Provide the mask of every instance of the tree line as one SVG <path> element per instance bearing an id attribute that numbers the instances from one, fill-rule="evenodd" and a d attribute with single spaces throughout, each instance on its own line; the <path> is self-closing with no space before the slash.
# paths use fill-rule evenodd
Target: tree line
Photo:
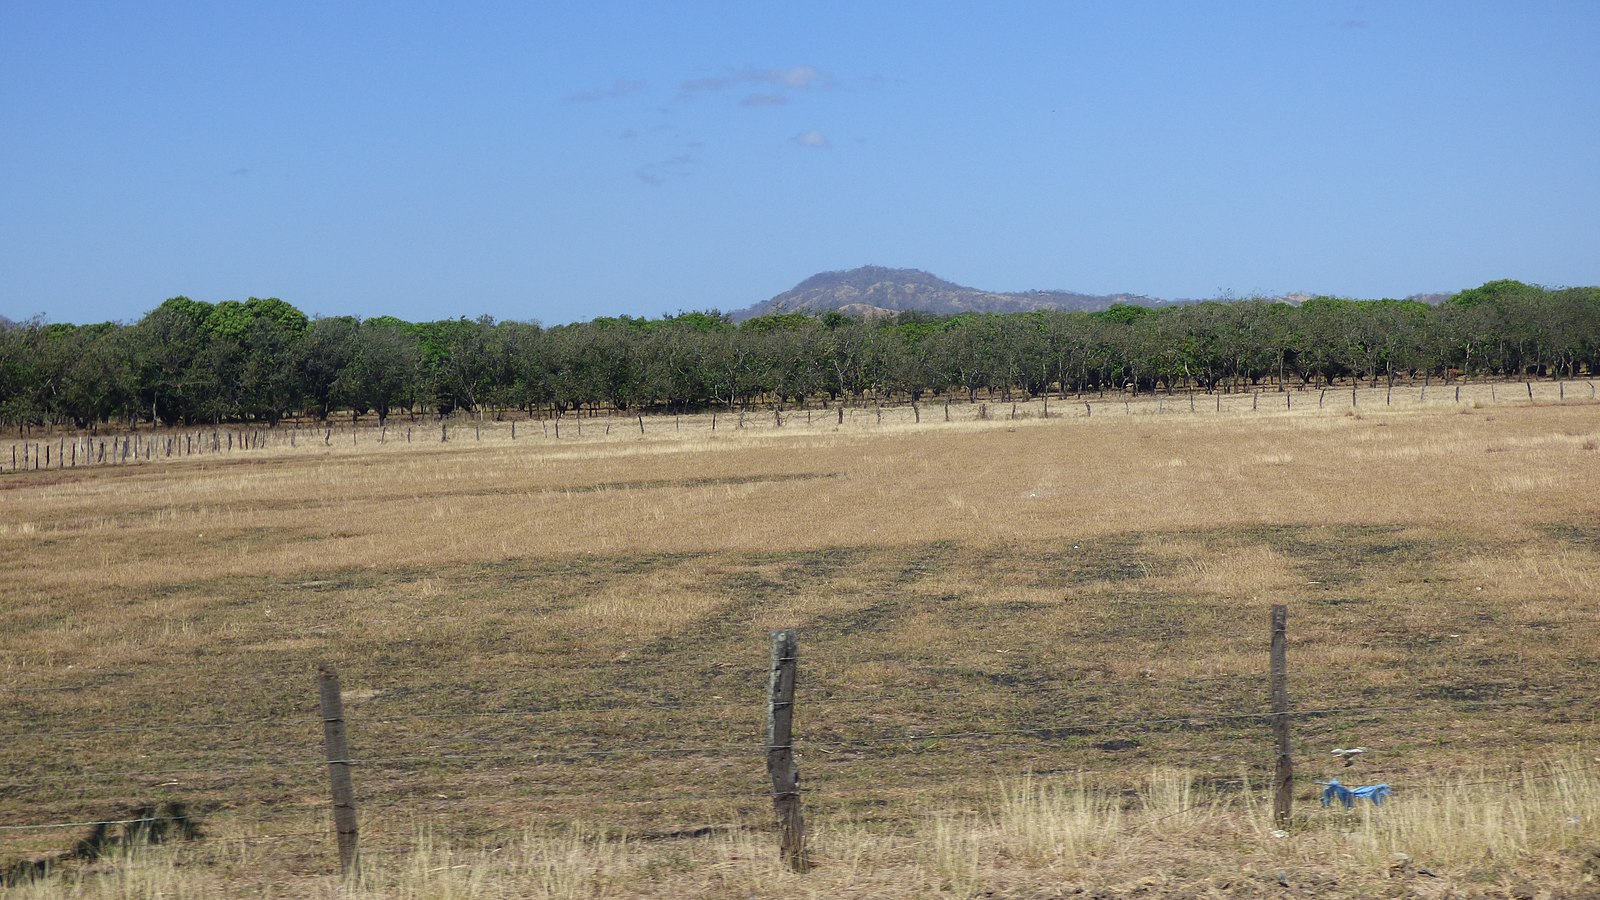
<path id="1" fill-rule="evenodd" d="M 311 317 L 275 297 L 211 303 L 176 296 L 132 324 L 10 323 L 0 329 L 0 423 L 20 425 L 158 422 L 167 425 L 316 417 L 520 410 L 539 416 L 590 408 L 683 410 L 862 399 L 915 401 L 929 395 L 1063 395 L 1102 391 L 1233 391 L 1261 386 L 1320 386 L 1344 380 L 1391 382 L 1396 378 L 1575 377 L 1594 375 L 1600 353 L 1600 288 L 1547 289 L 1502 279 L 1456 294 L 1437 307 L 1414 301 L 1316 298 L 1297 306 L 1261 300 L 1198 303 L 1159 309 L 1122 305 L 1097 313 L 1052 312 L 939 316 L 913 312 L 867 321 L 838 314 L 779 313 L 737 323 L 717 312 L 692 312 L 652 319 L 622 316 L 551 327 L 522 322 L 464 318 L 415 323 L 388 317 Z"/>

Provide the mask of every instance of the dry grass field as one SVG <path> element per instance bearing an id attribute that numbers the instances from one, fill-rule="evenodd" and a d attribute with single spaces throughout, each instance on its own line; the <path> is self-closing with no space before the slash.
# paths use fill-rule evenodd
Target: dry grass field
<path id="1" fill-rule="evenodd" d="M 364 878 L 346 897 L 1596 896 L 1600 885 L 1600 409 L 1587 388 L 1515 385 L 1428 392 L 1284 395 L 1148 398 L 1019 404 L 941 407 L 833 410 L 722 417 L 603 418 L 563 423 L 560 440 L 537 423 L 460 422 L 443 445 L 435 422 L 271 441 L 265 449 L 0 474 L 0 866 L 66 850 L 86 829 L 21 827 L 119 818 L 136 804 L 181 801 L 199 816 L 202 838 L 62 868 L 46 881 L 0 889 L 15 897 L 340 896 L 315 691 L 319 660 L 342 673 L 361 819 Z M 816 869 L 803 877 L 781 869 L 761 747 L 770 629 L 800 629 L 796 741 Z M 1288 604 L 1297 791 L 1294 827 L 1275 834 L 1263 788 L 1273 768 L 1267 692 L 1268 608 Z M 1394 787 L 1386 806 L 1322 809 L 1315 800 L 1325 779 Z M 1369 751 L 1346 769 L 1327 751 L 1358 745 Z"/>

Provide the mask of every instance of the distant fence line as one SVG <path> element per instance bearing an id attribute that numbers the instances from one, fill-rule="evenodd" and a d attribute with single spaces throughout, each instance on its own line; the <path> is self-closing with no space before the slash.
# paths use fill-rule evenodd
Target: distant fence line
<path id="1" fill-rule="evenodd" d="M 255 451 L 371 445 L 442 445 L 467 439 L 482 443 L 485 422 L 479 414 L 459 414 L 428 424 L 358 424 L 222 425 L 109 432 L 19 428 L 19 436 L 7 440 L 9 456 L 0 456 L 0 474 L 66 470 L 94 466 L 116 466 L 220 456 Z M 963 418 L 981 421 L 1035 417 L 1034 404 L 1040 405 L 1039 418 L 1092 418 L 1097 414 L 1132 414 L 1135 403 L 1143 414 L 1204 414 L 1305 410 L 1313 397 L 1318 410 L 1387 407 L 1415 392 L 1416 403 L 1427 406 L 1430 386 L 1438 404 L 1481 403 L 1509 403 L 1566 402 L 1568 381 L 1483 382 L 1465 385 L 1351 386 L 1350 391 L 1302 386 L 1234 393 L 1190 391 L 1146 393 L 1136 398 L 1102 393 L 1069 400 L 1047 396 L 1014 400 L 942 398 L 943 422 L 952 422 L 951 402 L 963 403 L 969 411 Z M 819 418 L 811 408 L 771 409 L 771 427 L 794 427 L 802 420 L 808 427 L 835 426 L 870 415 L 875 426 L 883 424 L 885 410 L 911 413 L 914 424 L 922 424 L 924 405 L 916 401 L 887 404 L 880 401 L 852 408 L 840 403 Z M 610 436 L 614 429 L 647 436 L 651 429 L 683 432 L 682 414 L 608 410 L 590 416 L 589 436 Z M 537 425 L 540 440 L 584 438 L 584 414 L 570 420 L 565 438 L 562 434 L 562 418 L 512 419 L 494 423 L 507 433 L 501 439 L 519 441 L 517 422 L 524 424 L 522 439 Z M 732 420 L 736 431 L 768 420 L 737 409 L 711 413 L 704 430 L 717 431 L 719 417 Z M 1575 400 L 1597 400 L 1594 381 L 1573 382 Z M 32 436 L 32 430 L 45 430 L 45 436 Z"/>

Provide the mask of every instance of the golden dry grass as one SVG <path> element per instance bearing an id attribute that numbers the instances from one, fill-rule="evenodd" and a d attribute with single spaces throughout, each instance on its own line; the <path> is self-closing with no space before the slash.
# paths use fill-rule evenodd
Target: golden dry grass
<path id="1" fill-rule="evenodd" d="M 1600 576 L 1600 408 L 1586 399 L 1479 402 L 1455 403 L 1445 391 L 1364 391 L 1355 410 L 1312 394 L 1225 397 L 1223 411 L 1177 398 L 1067 402 L 992 405 L 988 422 L 965 406 L 892 409 L 788 416 L 780 429 L 768 417 L 654 418 L 564 424 L 560 441 L 531 423 L 458 423 L 442 446 L 434 426 L 390 427 L 250 451 L 0 476 L 0 760 L 0 825 L 103 818 L 138 800 L 183 799 L 198 808 L 212 836 L 193 847 L 75 873 L 48 888 L 68 896 L 315 895 L 333 890 L 312 673 L 324 658 L 343 670 L 373 896 L 962 896 L 975 892 L 1044 897 L 1064 882 L 1106 892 L 1274 892 L 1279 869 L 1317 894 L 1387 891 L 1393 852 L 1431 859 L 1455 891 L 1493 891 L 1519 879 L 1581 892 L 1591 815 L 1518 805 L 1553 748 L 1586 746 L 1595 737 L 1596 583 Z M 776 873 L 759 743 L 767 629 L 794 626 L 802 633 L 801 766 L 823 866 L 805 880 Z M 1294 703 L 1299 750 L 1301 822 L 1289 839 L 1273 838 L 1250 781 L 1270 769 L 1271 743 L 1254 714 L 1265 708 L 1266 607 L 1290 604 Z M 1394 804 L 1355 820 L 1305 806 L 1327 775 L 1396 784 Z M 0 831 L 0 861 L 65 848 L 71 832 Z M 1373 751 L 1346 777 L 1325 751 L 1356 743 Z M 1569 759 L 1552 785 L 1590 778 Z M 1493 865 L 1472 866 L 1465 846 L 1492 849 Z"/>

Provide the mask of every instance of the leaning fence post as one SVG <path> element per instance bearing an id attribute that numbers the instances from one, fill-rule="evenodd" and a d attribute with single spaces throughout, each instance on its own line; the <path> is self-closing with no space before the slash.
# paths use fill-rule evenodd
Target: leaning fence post
<path id="1" fill-rule="evenodd" d="M 1276 746 L 1273 809 L 1274 819 L 1280 828 L 1287 828 L 1292 815 L 1292 754 L 1289 723 L 1289 702 L 1287 685 L 1286 632 L 1286 604 L 1274 604 L 1271 611 L 1271 655 L 1270 670 L 1272 701 L 1272 725 Z"/>
<path id="2" fill-rule="evenodd" d="M 359 871 L 357 815 L 350 769 L 349 751 L 342 710 L 342 702 L 338 675 L 331 665 L 319 664 L 319 695 L 331 789 L 338 850 L 342 877 L 353 878 Z"/>
<path id="3" fill-rule="evenodd" d="M 806 852 L 798 772 L 794 760 L 792 741 L 792 725 L 797 664 L 797 638 L 794 629 L 771 632 L 771 664 L 766 725 L 766 747 L 768 772 L 771 779 L 773 797 L 781 829 L 781 854 L 787 867 L 794 872 L 803 873 L 809 870 L 810 862 Z"/>

